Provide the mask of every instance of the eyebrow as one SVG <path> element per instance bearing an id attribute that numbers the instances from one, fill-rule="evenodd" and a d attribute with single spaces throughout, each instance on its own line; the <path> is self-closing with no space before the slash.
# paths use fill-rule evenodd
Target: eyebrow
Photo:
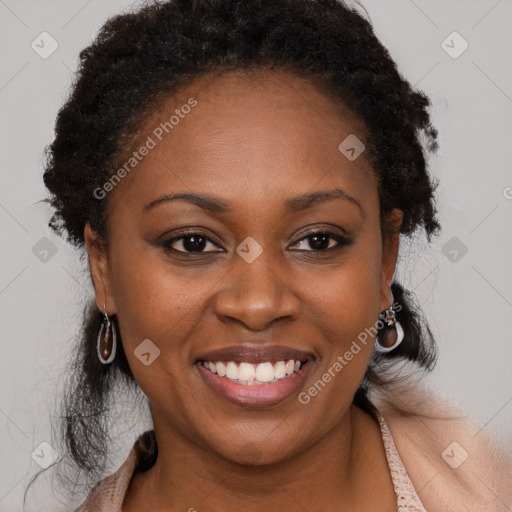
<path id="1" fill-rule="evenodd" d="M 209 195 L 192 193 L 178 193 L 176 194 L 167 194 L 156 199 L 144 206 L 143 211 L 145 212 L 165 203 L 175 201 L 179 201 L 196 205 L 204 210 L 214 214 L 220 214 L 232 212 L 233 208 L 228 204 L 220 199 Z M 284 209 L 284 213 L 297 213 L 313 207 L 320 203 L 336 199 L 346 200 L 354 205 L 359 209 L 361 214 L 363 214 L 362 206 L 358 200 L 343 190 L 338 188 L 330 190 L 318 191 L 292 198 L 285 201 Z"/>

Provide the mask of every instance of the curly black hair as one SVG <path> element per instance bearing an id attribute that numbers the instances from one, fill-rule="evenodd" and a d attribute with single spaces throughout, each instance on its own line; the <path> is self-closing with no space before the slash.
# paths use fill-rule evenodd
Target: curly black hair
<path id="1" fill-rule="evenodd" d="M 58 114 L 54 140 L 46 150 L 44 182 L 50 193 L 49 200 L 56 211 L 49 225 L 79 248 L 84 249 L 84 227 L 88 221 L 103 241 L 108 242 L 106 222 L 108 200 L 97 199 L 93 191 L 103 185 L 114 172 L 145 118 L 164 98 L 207 73 L 220 74 L 236 70 L 284 71 L 309 80 L 325 94 L 348 108 L 363 122 L 366 129 L 366 150 L 378 182 L 382 234 L 386 235 L 385 214 L 395 207 L 404 212 L 400 233 L 410 238 L 421 229 L 429 241 L 440 229 L 435 206 L 436 183 L 427 170 L 426 155 L 437 151 L 437 130 L 432 126 L 429 114 L 430 101 L 423 92 L 415 90 L 399 72 L 395 63 L 374 33 L 371 23 L 355 8 L 340 0 L 167 0 L 147 2 L 135 11 L 114 16 L 105 23 L 93 43 L 80 53 L 80 63 L 69 98 Z M 109 415 L 114 384 L 137 387 L 121 345 L 115 360 L 110 366 L 101 365 L 96 356 L 95 345 L 101 314 L 94 304 L 88 304 L 66 393 L 62 403 L 62 434 L 72 461 L 78 471 L 90 476 L 89 482 L 97 480 L 105 469 L 110 441 L 106 419 Z M 435 363 L 436 349 L 432 334 L 412 294 L 395 281 L 391 287 L 395 301 L 403 305 L 399 317 L 405 333 L 405 340 L 394 352 L 373 358 L 353 402 L 366 409 L 373 407 L 368 395 L 373 387 L 386 385 L 384 367 L 394 361 L 412 360 L 419 369 L 430 370 Z"/>

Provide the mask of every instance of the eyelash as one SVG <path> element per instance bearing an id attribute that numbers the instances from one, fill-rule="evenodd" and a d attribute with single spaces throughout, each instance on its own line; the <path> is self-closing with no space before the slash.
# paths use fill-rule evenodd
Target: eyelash
<path id="1" fill-rule="evenodd" d="M 351 245 L 352 241 L 351 239 L 329 230 L 323 230 L 319 229 L 310 232 L 305 236 L 296 241 L 293 245 L 295 245 L 316 235 L 326 235 L 337 242 L 336 246 L 321 250 L 317 249 L 305 250 L 301 249 L 296 252 L 321 253 L 327 253 L 338 250 L 346 246 Z M 207 235 L 199 231 L 188 231 L 190 232 L 185 232 L 176 237 L 171 238 L 162 242 L 162 246 L 167 250 L 175 253 L 186 254 L 205 254 L 218 252 L 222 251 L 198 251 L 200 252 L 176 250 L 172 248 L 171 245 L 176 242 L 192 236 L 199 236 L 203 238 L 208 242 L 216 245 L 214 241 L 210 239 Z"/>

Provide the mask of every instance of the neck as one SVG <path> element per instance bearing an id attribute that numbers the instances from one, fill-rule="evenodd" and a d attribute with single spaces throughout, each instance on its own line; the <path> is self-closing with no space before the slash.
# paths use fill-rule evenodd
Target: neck
<path id="1" fill-rule="evenodd" d="M 162 510 L 208 510 L 239 511 L 242 503 L 245 510 L 257 512 L 283 509 L 289 511 L 320 510 L 327 509 L 335 503 L 346 505 L 341 510 L 353 510 L 361 506 L 362 495 L 368 495 L 369 485 L 389 485 L 390 481 L 378 425 L 371 417 L 356 407 L 351 406 L 336 425 L 326 435 L 303 451 L 276 463 L 261 465 L 242 465 L 221 457 L 200 447 L 175 431 L 155 430 L 158 446 L 158 457 L 153 467 L 135 477 L 125 499 L 127 505 L 140 498 L 146 509 L 158 512 Z M 380 449 L 380 457 L 376 457 L 375 449 Z M 381 471 L 370 480 L 371 475 L 377 470 Z M 380 482 L 378 474 L 385 477 Z M 123 505 L 123 510 L 132 510 Z"/>

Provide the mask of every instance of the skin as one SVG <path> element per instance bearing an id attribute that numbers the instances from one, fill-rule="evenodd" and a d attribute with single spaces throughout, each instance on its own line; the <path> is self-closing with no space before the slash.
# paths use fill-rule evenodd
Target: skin
<path id="1" fill-rule="evenodd" d="M 205 385 L 194 363 L 199 353 L 238 344 L 279 344 L 314 353 L 316 359 L 300 392 L 308 389 L 345 353 L 361 331 L 377 322 L 379 312 L 393 304 L 390 289 L 396 262 L 401 211 L 393 210 L 387 220 L 396 232 L 384 241 L 381 233 L 377 182 L 365 153 L 351 163 L 337 147 L 351 133 L 365 140 L 365 127 L 347 108 L 328 97 L 307 81 L 287 73 L 261 71 L 248 74 L 236 72 L 218 77 L 205 75 L 167 99 L 144 121 L 133 146 L 138 148 L 152 131 L 193 96 L 199 103 L 108 196 L 108 250 L 87 224 L 85 236 L 98 307 L 118 317 L 124 348 L 134 376 L 149 400 L 159 451 L 155 465 L 147 472 L 134 475 L 122 511 L 153 510 L 239 511 L 242 503 L 246 511 L 396 511 L 396 502 L 378 424 L 370 415 L 350 404 L 364 375 L 373 347 L 373 339 L 305 406 L 298 401 L 297 393 L 275 406 L 247 409 L 226 401 Z M 231 213 L 211 213 L 181 201 L 165 202 L 144 212 L 144 206 L 164 195 L 179 192 L 214 195 L 233 207 Z M 340 188 L 359 202 L 337 199 L 320 202 L 301 212 L 283 214 L 285 200 L 304 194 Z M 331 251 L 314 252 L 308 237 L 316 227 L 349 237 L 352 243 Z M 158 239 L 178 237 L 186 227 L 211 239 L 201 254 L 186 252 L 181 238 L 165 249 Z M 264 250 L 252 264 L 237 255 L 236 247 L 250 235 Z M 144 339 L 150 339 L 162 353 L 147 367 L 133 353 Z M 329 239 L 329 247 L 338 246 L 336 239 Z"/>

